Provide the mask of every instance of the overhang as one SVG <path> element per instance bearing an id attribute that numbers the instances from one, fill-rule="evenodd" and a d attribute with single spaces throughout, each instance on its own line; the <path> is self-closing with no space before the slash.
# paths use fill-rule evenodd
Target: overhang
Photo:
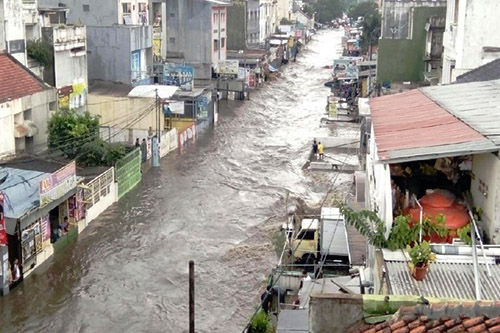
<path id="1" fill-rule="evenodd" d="M 373 127 L 379 162 L 386 163 L 391 163 L 447 157 L 498 151 L 500 147 L 484 136 L 451 114 L 419 90 L 413 90 L 403 93 L 375 98 L 370 101 L 370 107 Z"/>

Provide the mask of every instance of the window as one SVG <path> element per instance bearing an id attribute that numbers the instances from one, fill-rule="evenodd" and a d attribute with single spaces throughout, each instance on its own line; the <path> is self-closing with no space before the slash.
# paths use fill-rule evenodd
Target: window
<path id="1" fill-rule="evenodd" d="M 459 0 L 455 0 L 454 12 L 454 16 L 453 23 L 456 24 L 458 23 L 459 4 L 460 1 Z"/>
<path id="2" fill-rule="evenodd" d="M 214 51 L 218 51 L 219 49 L 219 42 L 216 38 L 214 41 Z"/>
<path id="3" fill-rule="evenodd" d="M 225 47 L 225 38 L 221 38 L 221 49 L 224 49 Z"/>
<path id="4" fill-rule="evenodd" d="M 89 12 L 90 10 L 90 5 L 84 5 L 82 6 L 83 8 L 84 13 L 85 12 Z"/>
<path id="5" fill-rule="evenodd" d="M 175 44 L 176 40 L 174 37 L 170 37 L 169 40 L 169 41 L 171 44 Z"/>
<path id="6" fill-rule="evenodd" d="M 139 3 L 139 12 L 146 13 L 147 9 L 147 4 L 145 3 Z"/>
<path id="7" fill-rule="evenodd" d="M 131 14 L 131 4 L 129 3 L 122 3 L 122 10 L 124 15 L 127 14 Z"/>
<path id="8" fill-rule="evenodd" d="M 310 240 L 314 240 L 315 232 L 317 231 L 313 230 L 302 230 L 297 237 L 297 239 Z"/>
<path id="9" fill-rule="evenodd" d="M 32 109 L 28 109 L 23 112 L 24 121 L 25 120 L 32 120 Z"/>
<path id="10" fill-rule="evenodd" d="M 213 14 L 213 22 L 215 25 L 217 18 L 217 14 Z"/>
<path id="11" fill-rule="evenodd" d="M 175 18 L 175 13 L 171 13 L 168 15 L 172 18 Z"/>
<path id="12" fill-rule="evenodd" d="M 225 22 L 225 13 L 221 13 L 221 22 Z"/>

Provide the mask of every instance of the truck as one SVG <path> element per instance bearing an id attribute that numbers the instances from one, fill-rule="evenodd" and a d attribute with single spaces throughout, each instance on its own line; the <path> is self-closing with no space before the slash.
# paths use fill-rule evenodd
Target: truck
<path id="1" fill-rule="evenodd" d="M 291 243 L 293 251 L 294 260 L 299 263 L 310 265 L 316 260 L 320 262 L 324 260 L 327 265 L 331 266 L 350 267 L 351 260 L 347 230 L 344 218 L 339 209 L 334 207 L 322 207 L 320 218 L 305 218 L 301 221 L 299 231 L 295 233 L 294 237 Z"/>

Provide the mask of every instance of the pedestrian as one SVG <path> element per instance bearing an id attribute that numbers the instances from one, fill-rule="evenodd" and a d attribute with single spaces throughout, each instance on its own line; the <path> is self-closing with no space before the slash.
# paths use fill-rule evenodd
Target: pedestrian
<path id="1" fill-rule="evenodd" d="M 139 138 L 136 138 L 135 144 L 135 148 L 139 148 L 140 147 L 140 143 Z"/>
<path id="2" fill-rule="evenodd" d="M 261 295 L 261 306 L 265 313 L 268 313 L 269 309 L 271 308 L 272 300 L 271 286 L 269 284 L 266 288 L 266 289 Z"/>
<path id="3" fill-rule="evenodd" d="M 312 149 L 313 155 L 316 160 L 318 157 L 318 145 L 316 139 L 314 139 Z"/>
<path id="4" fill-rule="evenodd" d="M 319 158 L 320 160 L 324 160 L 324 147 L 322 143 L 320 142 L 319 141 L 318 148 Z"/>
<path id="5" fill-rule="evenodd" d="M 68 218 L 66 215 L 63 220 L 63 222 L 60 227 L 63 232 L 63 233 L 67 233 L 69 230 L 69 223 Z"/>
<path id="6" fill-rule="evenodd" d="M 12 282 L 15 283 L 19 281 L 21 277 L 19 263 L 17 257 L 13 262 L 11 275 L 12 277 Z"/>
<path id="7" fill-rule="evenodd" d="M 302 276 L 301 278 L 299 290 L 301 290 L 304 286 L 304 282 L 311 281 L 312 281 L 311 277 L 308 274 L 306 269 L 303 269 L 302 272 Z"/>
<path id="8" fill-rule="evenodd" d="M 146 162 L 147 158 L 147 146 L 146 139 L 143 139 L 141 144 L 141 148 L 142 162 Z"/>

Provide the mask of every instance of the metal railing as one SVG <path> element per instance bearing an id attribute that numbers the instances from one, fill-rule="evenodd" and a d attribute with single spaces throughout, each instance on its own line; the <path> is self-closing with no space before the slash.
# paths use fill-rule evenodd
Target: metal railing
<path id="1" fill-rule="evenodd" d="M 91 207 L 100 201 L 102 197 L 106 196 L 110 193 L 111 185 L 114 180 L 114 168 L 110 168 L 99 176 L 97 177 L 87 184 L 88 188 L 89 189 L 85 189 L 85 201 L 87 204 L 87 209 Z"/>

